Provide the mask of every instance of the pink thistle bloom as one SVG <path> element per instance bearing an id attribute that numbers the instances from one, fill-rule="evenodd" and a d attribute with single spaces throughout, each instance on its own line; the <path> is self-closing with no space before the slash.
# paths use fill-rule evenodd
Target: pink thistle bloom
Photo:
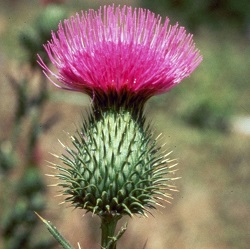
<path id="1" fill-rule="evenodd" d="M 110 92 L 117 96 L 125 94 L 129 96 L 140 97 L 147 99 L 154 95 L 160 94 L 169 90 L 179 83 L 185 78 L 189 76 L 200 63 L 202 59 L 198 51 L 195 47 L 191 34 L 187 34 L 184 27 L 179 27 L 178 24 L 171 26 L 167 17 L 162 24 L 162 18 L 146 9 L 133 9 L 126 6 L 122 7 L 106 6 L 97 11 L 91 10 L 79 14 L 59 24 L 59 29 L 56 33 L 52 32 L 52 39 L 44 46 L 52 63 L 56 67 L 56 72 L 51 71 L 39 56 L 39 61 L 38 61 L 47 76 L 56 86 L 64 89 L 82 92 L 92 96 L 109 96 Z M 55 83 L 54 79 L 61 83 Z"/>

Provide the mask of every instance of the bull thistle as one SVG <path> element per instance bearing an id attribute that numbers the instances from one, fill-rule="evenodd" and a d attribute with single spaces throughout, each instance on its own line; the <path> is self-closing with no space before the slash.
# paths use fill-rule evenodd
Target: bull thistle
<path id="1" fill-rule="evenodd" d="M 122 7 L 113 5 L 101 8 L 97 11 L 91 10 L 79 14 L 59 24 L 59 29 L 56 33 L 52 32 L 52 39 L 44 47 L 56 71 L 52 72 L 39 56 L 38 62 L 49 79 L 59 88 L 85 93 L 92 99 L 89 114 L 82 122 L 80 129 L 71 137 L 72 147 L 66 147 L 67 154 L 59 156 L 63 165 L 54 165 L 58 172 L 55 176 L 59 179 L 58 185 L 62 187 L 62 192 L 66 195 L 65 201 L 71 203 L 74 207 L 83 209 L 97 215 L 101 218 L 102 239 L 101 248 L 116 249 L 116 242 L 125 230 L 123 227 L 116 237 L 114 234 L 117 222 L 124 215 L 132 216 L 136 214 L 145 216 L 158 205 L 162 205 L 172 195 L 166 191 L 173 189 L 171 182 L 174 178 L 170 176 L 175 165 L 169 157 L 169 153 L 165 155 L 145 119 L 144 106 L 147 100 L 151 97 L 168 91 L 190 75 L 203 59 L 194 45 L 191 34 L 187 34 L 184 28 L 177 25 L 171 26 L 167 17 L 163 23 L 161 17 L 145 9 L 134 9 L 126 6 Z M 60 237 L 59 242 L 66 248 L 71 248 L 68 243 L 62 244 L 64 239 Z"/>

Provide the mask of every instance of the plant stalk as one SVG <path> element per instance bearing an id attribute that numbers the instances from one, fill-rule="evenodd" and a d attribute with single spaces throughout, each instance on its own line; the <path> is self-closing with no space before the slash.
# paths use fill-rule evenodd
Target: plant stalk
<path id="1" fill-rule="evenodd" d="M 118 239 L 115 235 L 115 231 L 117 223 L 121 217 L 122 216 L 103 216 L 105 217 L 101 217 L 101 231 L 102 235 L 101 240 L 101 249 L 116 249 L 116 243 Z"/>

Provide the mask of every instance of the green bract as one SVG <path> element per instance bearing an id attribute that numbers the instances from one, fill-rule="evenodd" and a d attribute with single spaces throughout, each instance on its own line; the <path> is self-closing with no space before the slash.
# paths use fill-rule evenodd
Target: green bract
<path id="1" fill-rule="evenodd" d="M 166 155 L 160 152 L 160 147 L 156 145 L 156 139 L 152 138 L 152 133 L 149 126 L 145 124 L 145 119 L 141 111 L 134 112 L 121 107 L 122 108 L 110 108 L 104 111 L 101 109 L 95 109 L 83 123 L 81 128 L 76 135 L 71 137 L 74 148 L 65 147 L 68 154 L 63 154 L 60 158 L 67 167 L 57 165 L 56 167 L 60 172 L 55 176 L 61 180 L 58 185 L 63 187 L 63 194 L 68 195 L 66 201 L 72 203 L 75 207 L 85 209 L 103 217 L 110 216 L 118 216 L 126 214 L 130 215 L 137 214 L 145 215 L 149 208 L 154 208 L 160 201 L 171 196 L 163 192 L 169 188 L 168 182 L 172 179 L 165 176 L 170 172 L 170 161 Z"/>

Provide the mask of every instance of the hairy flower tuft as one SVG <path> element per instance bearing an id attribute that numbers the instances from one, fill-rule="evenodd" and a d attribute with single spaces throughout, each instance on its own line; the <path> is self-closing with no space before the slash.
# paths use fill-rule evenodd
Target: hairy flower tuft
<path id="1" fill-rule="evenodd" d="M 52 39 L 44 46 L 52 63 L 57 70 L 51 71 L 39 56 L 39 62 L 45 73 L 55 85 L 61 88 L 85 93 L 92 97 L 96 96 L 100 98 L 108 96 L 110 92 L 118 96 L 121 94 L 132 96 L 139 96 L 145 99 L 145 100 L 156 94 L 160 94 L 169 90 L 191 74 L 196 67 L 198 66 L 202 59 L 192 40 L 192 35 L 186 33 L 185 28 L 181 27 L 177 24 L 171 26 L 167 17 L 163 23 L 161 17 L 147 10 L 140 8 L 134 10 L 130 7 L 115 7 L 114 5 L 101 8 L 97 11 L 91 10 L 79 14 L 59 24 L 59 29 L 56 33 L 52 32 Z"/>

